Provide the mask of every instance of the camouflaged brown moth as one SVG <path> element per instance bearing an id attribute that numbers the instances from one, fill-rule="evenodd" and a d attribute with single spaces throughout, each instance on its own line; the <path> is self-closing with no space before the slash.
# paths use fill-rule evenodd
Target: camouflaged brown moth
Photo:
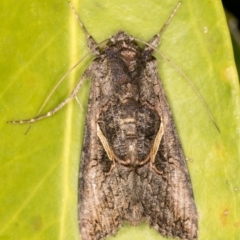
<path id="1" fill-rule="evenodd" d="M 124 221 L 134 225 L 144 221 L 164 236 L 190 240 L 197 239 L 198 219 L 193 193 L 184 155 L 176 130 L 173 119 L 165 93 L 157 71 L 157 60 L 151 55 L 160 43 L 160 36 L 175 14 L 180 5 L 180 2 L 160 31 L 142 48 L 137 45 L 138 40 L 122 31 L 118 32 L 108 40 L 106 45 L 101 49 L 88 32 L 77 15 L 82 28 L 87 36 L 88 47 L 96 57 L 84 74 L 69 97 L 54 109 L 46 114 L 29 120 L 15 121 L 9 121 L 13 123 L 31 123 L 50 116 L 59 110 L 76 95 L 83 81 L 87 78 L 91 78 L 91 86 L 82 152 L 79 180 L 79 223 L 82 240 L 99 240 L 116 233 Z"/>

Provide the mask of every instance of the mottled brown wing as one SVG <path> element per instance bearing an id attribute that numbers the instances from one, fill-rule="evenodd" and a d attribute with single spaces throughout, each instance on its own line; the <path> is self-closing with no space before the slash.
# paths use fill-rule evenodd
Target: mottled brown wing
<path id="1" fill-rule="evenodd" d="M 81 162 L 79 185 L 79 221 L 82 240 L 98 240 L 110 235 L 115 234 L 121 224 L 125 221 L 135 225 L 143 221 L 147 222 L 164 236 L 171 237 L 177 237 L 181 239 L 193 240 L 197 238 L 197 214 L 190 181 L 184 157 L 161 82 L 159 80 L 155 60 L 148 61 L 146 67 L 141 69 L 141 74 L 137 77 L 140 98 L 138 107 L 136 111 L 138 116 L 135 120 L 139 137 L 136 148 L 140 159 L 141 155 L 145 156 L 149 150 L 161 123 L 163 127 L 163 134 L 154 161 L 149 161 L 142 165 L 138 165 L 138 159 L 134 159 L 133 165 L 124 165 L 117 161 L 114 166 L 97 135 L 97 124 L 99 124 L 103 134 L 116 155 L 123 156 L 129 150 L 121 138 L 121 132 L 115 118 L 121 118 L 123 105 L 118 106 L 112 87 L 111 77 L 107 73 L 107 64 L 102 64 L 104 60 L 98 59 L 91 65 L 92 83 L 89 100 Z M 122 64 L 114 63 L 120 69 Z M 147 126 L 149 120 L 152 130 Z M 125 76 L 123 70 L 121 77 Z M 112 106 L 108 105 L 110 101 Z"/>
<path id="2" fill-rule="evenodd" d="M 155 166 L 162 174 L 156 174 L 152 170 L 148 180 L 149 186 L 149 193 L 155 195 L 155 197 L 151 197 L 145 192 L 143 199 L 147 214 L 147 218 L 151 226 L 158 230 L 162 235 L 170 237 L 176 237 L 189 240 L 197 239 L 197 231 L 198 227 L 196 206 L 194 201 L 190 178 L 181 146 L 176 130 L 172 115 L 165 94 L 162 84 L 157 73 L 157 62 L 153 60 L 149 62 L 144 71 L 145 78 L 144 82 L 147 86 L 146 87 L 152 86 L 157 97 L 157 102 L 155 102 L 156 109 L 160 114 L 163 125 L 164 133 L 159 146 L 158 152 L 155 158 Z M 151 91 L 143 91 L 147 94 L 143 97 L 147 99 L 151 99 Z M 146 78 L 149 82 L 146 83 Z"/>
<path id="3" fill-rule="evenodd" d="M 105 75 L 107 70 L 101 62 L 97 60 L 95 60 L 90 67 L 89 71 L 92 73 L 91 80 L 92 82 L 89 99 L 87 117 L 86 121 L 80 168 L 79 185 L 79 223 L 82 240 L 96 240 L 101 239 L 108 235 L 115 233 L 122 222 L 122 219 L 125 212 L 120 204 L 116 205 L 117 200 L 114 192 L 119 185 L 120 192 L 124 186 L 114 177 L 114 174 L 108 175 L 107 174 L 111 167 L 111 163 L 97 135 L 97 119 L 102 106 L 104 105 L 104 99 L 100 99 L 100 90 L 99 85 L 104 84 L 100 81 L 103 79 L 101 74 Z M 117 198 L 124 199 L 124 195 Z M 96 69 L 100 67 L 102 69 Z"/>

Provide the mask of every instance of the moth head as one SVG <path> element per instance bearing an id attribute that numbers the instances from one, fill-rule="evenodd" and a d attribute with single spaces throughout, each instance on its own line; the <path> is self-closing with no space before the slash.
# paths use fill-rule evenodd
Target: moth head
<path id="1" fill-rule="evenodd" d="M 127 42 L 133 42 L 134 38 L 133 36 L 130 36 L 123 31 L 120 31 L 118 32 L 113 36 L 110 38 L 111 43 L 116 44 L 118 42 L 124 41 Z"/>
<path id="2" fill-rule="evenodd" d="M 127 34 L 123 31 L 119 31 L 113 36 L 112 36 L 107 44 L 106 51 L 107 52 L 116 57 L 117 56 L 122 59 L 125 63 L 127 68 L 131 72 L 135 71 L 137 64 L 137 62 L 142 51 L 135 41 L 134 37 Z"/>

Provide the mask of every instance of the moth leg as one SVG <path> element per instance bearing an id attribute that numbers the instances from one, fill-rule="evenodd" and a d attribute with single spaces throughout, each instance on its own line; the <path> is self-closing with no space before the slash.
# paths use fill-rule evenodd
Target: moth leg
<path id="1" fill-rule="evenodd" d="M 83 83 L 87 78 L 89 75 L 89 69 L 87 69 L 82 76 L 78 82 L 76 86 L 73 90 L 72 92 L 67 99 L 66 99 L 56 107 L 52 110 L 48 112 L 47 113 L 40 116 L 35 117 L 35 118 L 24 120 L 12 121 L 8 121 L 8 123 L 17 124 L 22 124 L 33 123 L 48 117 L 50 117 L 57 112 L 62 108 L 71 100 L 76 97 L 77 94 L 80 88 Z"/>
<path id="2" fill-rule="evenodd" d="M 99 55 L 100 53 L 100 49 L 98 45 L 98 44 L 88 32 L 80 18 L 75 9 L 71 3 L 70 1 L 69 4 L 71 8 L 74 13 L 75 17 L 76 17 L 79 24 L 83 31 L 86 36 L 87 40 L 87 45 L 91 52 L 95 55 Z"/>
<path id="3" fill-rule="evenodd" d="M 81 110 L 84 111 L 82 105 L 77 96 L 75 96 L 75 98 Z"/>

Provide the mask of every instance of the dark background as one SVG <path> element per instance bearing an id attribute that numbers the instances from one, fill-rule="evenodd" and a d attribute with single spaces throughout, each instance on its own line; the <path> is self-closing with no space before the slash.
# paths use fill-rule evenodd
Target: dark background
<path id="1" fill-rule="evenodd" d="M 240 0 L 222 0 L 223 5 L 224 7 L 227 11 L 232 13 L 238 20 L 238 28 L 240 31 Z"/>

